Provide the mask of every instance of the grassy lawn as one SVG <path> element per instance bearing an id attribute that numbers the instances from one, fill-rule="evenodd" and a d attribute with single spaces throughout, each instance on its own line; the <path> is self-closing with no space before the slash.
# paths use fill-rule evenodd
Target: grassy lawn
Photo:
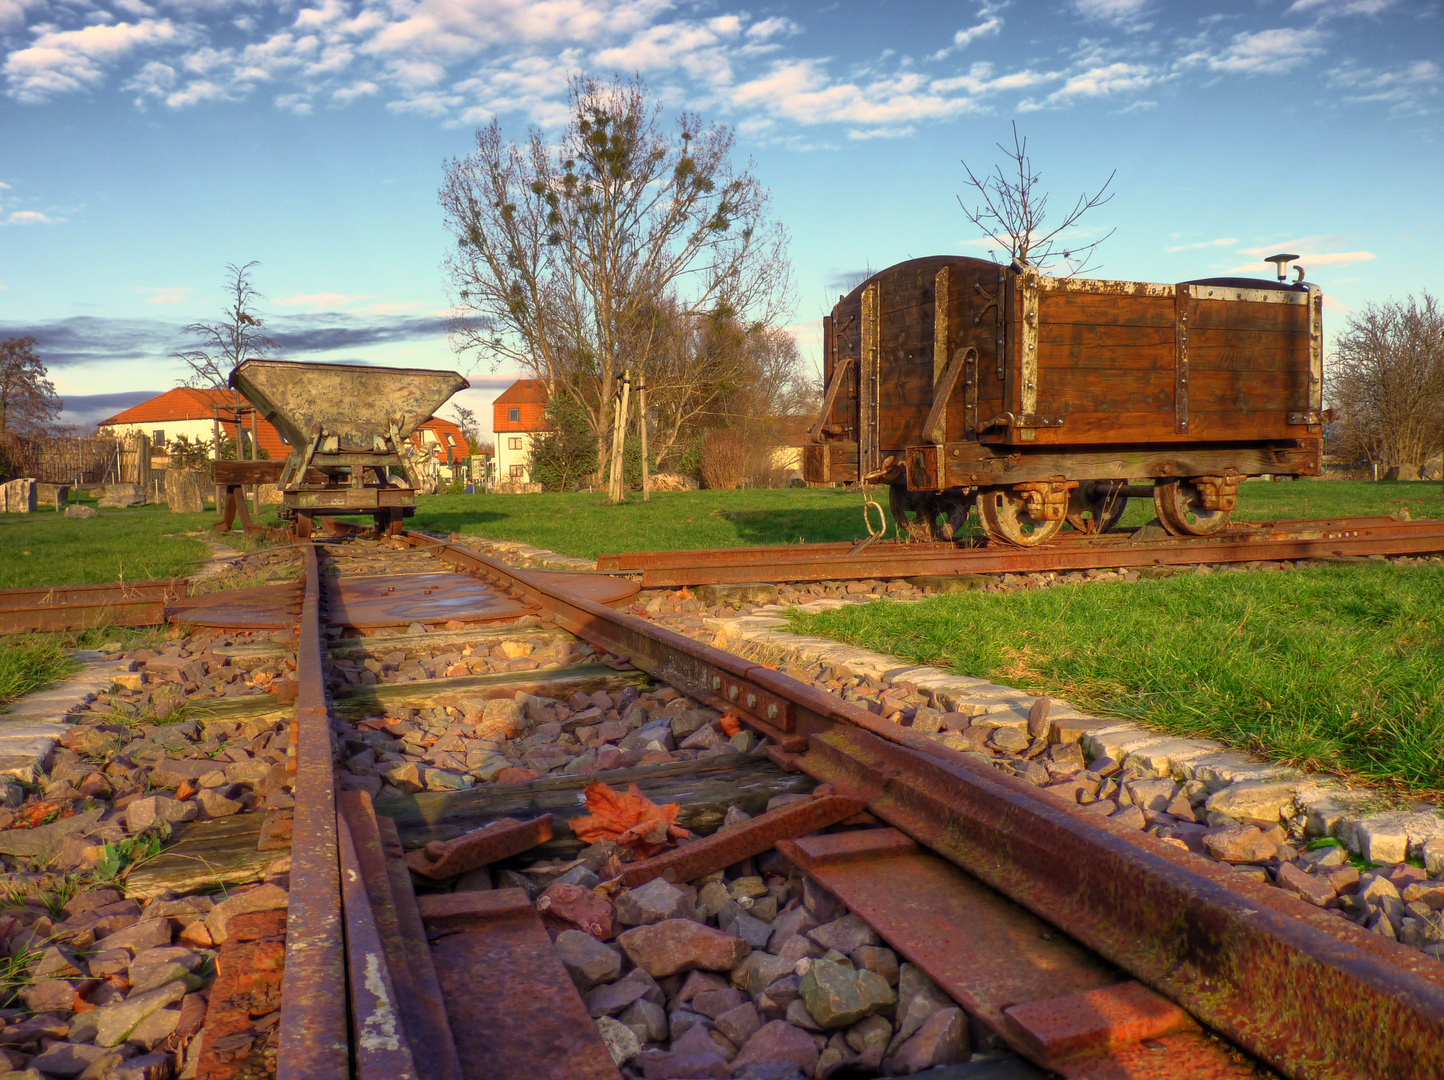
<path id="1" fill-rule="evenodd" d="M 860 492 L 840 489 L 763 489 L 656 493 L 646 504 L 634 493 L 625 505 L 610 505 L 601 494 L 465 495 L 422 497 L 410 525 L 435 531 L 481 535 L 492 539 L 522 541 L 570 555 L 589 558 L 601 553 L 852 540 L 865 536 Z M 1238 520 L 1390 514 L 1406 505 L 1412 517 L 1444 517 L 1444 501 L 1439 484 L 1347 481 L 1251 482 L 1240 486 Z M 1151 501 L 1131 499 L 1124 525 L 1139 525 L 1154 517 Z M 886 492 L 876 495 L 886 510 Z"/>
<path id="2" fill-rule="evenodd" d="M 1041 693 L 1058 695 L 1089 711 L 1136 720 L 1156 730 L 1219 740 L 1274 760 L 1351 775 L 1404 792 L 1444 792 L 1444 566 L 1407 567 L 1378 563 L 1261 573 L 1184 574 L 1158 581 L 1104 582 L 1002 594 L 954 593 L 907 605 L 883 601 L 792 619 L 796 629 Z"/>
<path id="3" fill-rule="evenodd" d="M 25 515 L 0 515 L 0 588 L 10 588 L 142 580 L 184 575 L 209 558 L 210 550 L 197 540 L 167 535 L 207 529 L 216 519 L 215 514 L 172 515 L 163 504 L 120 510 L 100 510 L 98 518 L 70 519 L 53 512 Z"/>

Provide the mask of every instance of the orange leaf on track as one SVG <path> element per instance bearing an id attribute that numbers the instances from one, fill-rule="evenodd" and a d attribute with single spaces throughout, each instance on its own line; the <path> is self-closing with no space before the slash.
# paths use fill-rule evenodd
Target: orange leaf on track
<path id="1" fill-rule="evenodd" d="M 741 724 L 740 719 L 736 713 L 732 712 L 727 712 L 721 717 L 720 721 L 723 732 L 729 737 L 737 735 L 741 730 Z"/>
<path id="2" fill-rule="evenodd" d="M 609 839 L 631 850 L 637 858 L 647 858 L 672 845 L 672 841 L 690 836 L 688 831 L 675 824 L 680 804 L 671 803 L 660 806 L 643 797 L 635 784 L 631 784 L 625 794 L 615 791 L 601 781 L 590 784 L 584 791 L 590 814 L 573 819 L 570 824 L 573 833 L 586 844 Z"/>

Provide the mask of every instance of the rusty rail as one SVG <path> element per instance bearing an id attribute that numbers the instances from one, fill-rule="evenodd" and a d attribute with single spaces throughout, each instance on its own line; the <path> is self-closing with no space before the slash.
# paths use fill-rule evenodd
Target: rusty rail
<path id="1" fill-rule="evenodd" d="M 330 712 L 326 695 L 322 650 L 321 585 L 316 545 L 306 547 L 306 578 L 297 655 L 297 700 L 291 740 L 295 754 L 293 835 L 304 840 L 293 847 L 287 927 L 287 955 L 282 994 L 277 1080 L 347 1080 L 350 1062 L 345 984 L 346 961 L 342 919 L 339 855 Z"/>
<path id="2" fill-rule="evenodd" d="M 87 629 L 104 625 L 137 626 L 164 623 L 167 601 L 186 595 L 188 581 L 184 577 L 128 583 L 114 583 L 0 590 L 0 635 L 42 632 L 63 632 Z"/>
<path id="3" fill-rule="evenodd" d="M 871 812 L 1112 961 L 1245 1049 L 1298 1080 L 1337 1080 L 1358 1076 L 1444 1078 L 1444 968 L 1416 951 L 1379 937 L 1270 886 L 1245 881 L 1212 861 L 1084 814 L 1079 808 L 781 673 L 548 586 L 528 573 L 457 545 L 434 545 L 433 554 L 462 568 L 500 580 L 542 609 L 544 618 L 702 701 L 734 709 L 759 732 L 780 742 L 779 758 L 831 785 L 837 794 L 865 800 Z M 1429 524 L 1430 545 L 1444 534 L 1444 524 Z M 433 546 L 433 540 L 407 535 L 409 543 Z"/>
<path id="4" fill-rule="evenodd" d="M 1065 533 L 1045 547 L 1023 549 L 1001 545 L 969 546 L 947 543 L 878 543 L 853 556 L 850 544 L 833 543 L 599 555 L 597 569 L 615 573 L 641 573 L 644 588 L 722 583 L 815 581 L 943 575 L 1017 573 L 1321 558 L 1427 554 L 1444 551 L 1444 520 L 1402 521 L 1386 516 L 1332 519 L 1302 519 L 1234 526 L 1228 532 L 1209 537 L 1170 537 L 1139 541 L 1128 533 L 1087 536 Z"/>

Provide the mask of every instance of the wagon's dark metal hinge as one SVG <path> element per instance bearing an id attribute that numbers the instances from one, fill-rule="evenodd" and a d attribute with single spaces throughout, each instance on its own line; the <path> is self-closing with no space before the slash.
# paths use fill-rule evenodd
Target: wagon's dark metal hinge
<path id="1" fill-rule="evenodd" d="M 1335 419 L 1336 413 L 1334 409 L 1316 410 L 1311 410 L 1305 411 L 1296 411 L 1288 413 L 1288 424 L 1293 425 L 1316 425 L 1330 422 Z"/>
<path id="2" fill-rule="evenodd" d="M 1062 428 L 1065 417 L 1039 414 L 1020 414 L 1005 413 L 977 423 L 977 431 L 982 432 L 994 427 L 1007 427 L 1023 429 L 1050 428 Z"/>

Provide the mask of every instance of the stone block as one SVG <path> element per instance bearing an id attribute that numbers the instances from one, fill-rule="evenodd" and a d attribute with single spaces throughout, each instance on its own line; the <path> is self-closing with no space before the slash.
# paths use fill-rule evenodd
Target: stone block
<path id="1" fill-rule="evenodd" d="M 104 487 L 102 497 L 99 501 L 98 505 L 103 508 L 125 508 L 144 505 L 146 501 L 146 495 L 144 490 L 139 484 L 109 484 Z"/>
<path id="2" fill-rule="evenodd" d="M 164 473 L 164 484 L 165 498 L 171 513 L 200 513 L 205 511 L 204 489 L 202 485 L 203 478 L 200 473 L 175 469 L 170 469 Z"/>
<path id="3" fill-rule="evenodd" d="M 37 504 L 36 482 L 32 479 L 21 478 L 7 482 L 0 486 L 0 512 L 11 513 L 29 513 L 36 510 Z"/>

